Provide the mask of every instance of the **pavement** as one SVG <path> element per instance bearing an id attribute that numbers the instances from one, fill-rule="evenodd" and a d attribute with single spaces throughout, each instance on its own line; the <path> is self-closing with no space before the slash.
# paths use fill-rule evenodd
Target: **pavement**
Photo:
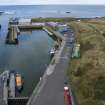
<path id="1" fill-rule="evenodd" d="M 51 75 L 47 75 L 46 80 L 43 87 L 38 94 L 37 98 L 30 104 L 28 105 L 65 105 L 64 92 L 63 87 L 64 89 L 65 83 L 67 80 L 67 76 L 66 71 L 67 73 L 66 69 L 67 71 L 68 64 L 72 55 L 74 42 L 71 42 L 71 38 L 75 39 L 74 38 L 74 34 L 71 29 L 67 32 L 66 33 L 65 37 L 64 35 L 65 39 L 65 43 L 62 51 L 59 57 L 59 60 L 54 68 L 53 73 L 52 71 Z"/>

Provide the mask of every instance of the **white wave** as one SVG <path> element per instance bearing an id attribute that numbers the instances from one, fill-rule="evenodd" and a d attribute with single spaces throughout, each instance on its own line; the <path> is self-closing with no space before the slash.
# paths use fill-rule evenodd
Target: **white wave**
<path id="1" fill-rule="evenodd" d="M 14 11 L 5 11 L 4 14 L 7 15 L 12 15 L 17 13 Z"/>

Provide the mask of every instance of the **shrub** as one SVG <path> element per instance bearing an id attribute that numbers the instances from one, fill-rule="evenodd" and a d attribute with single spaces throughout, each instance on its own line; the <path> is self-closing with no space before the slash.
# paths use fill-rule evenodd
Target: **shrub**
<path id="1" fill-rule="evenodd" d="M 95 95 L 95 99 L 101 100 L 105 100 L 105 76 L 101 76 L 97 78 L 95 85 L 94 93 Z"/>
<path id="2" fill-rule="evenodd" d="M 88 50 L 90 50 L 94 48 L 94 46 L 89 42 L 91 41 L 86 41 L 85 43 L 81 42 L 80 44 L 81 46 L 81 50 L 79 50 L 83 52 L 82 53 Z"/>
<path id="3" fill-rule="evenodd" d="M 81 105 L 105 105 L 103 103 L 96 100 L 88 99 L 87 100 L 81 103 Z"/>
<path id="4" fill-rule="evenodd" d="M 104 32 L 102 34 L 105 38 L 105 32 Z"/>
<path id="5" fill-rule="evenodd" d="M 92 63 L 87 63 L 82 66 L 79 66 L 74 72 L 75 77 L 76 76 L 80 76 L 84 75 L 87 71 L 95 67 L 93 65 Z"/>

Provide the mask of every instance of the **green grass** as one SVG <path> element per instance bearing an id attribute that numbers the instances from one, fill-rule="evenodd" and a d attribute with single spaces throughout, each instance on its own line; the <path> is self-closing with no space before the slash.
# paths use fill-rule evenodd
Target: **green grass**
<path id="1" fill-rule="evenodd" d="M 86 20 L 88 21 L 74 22 L 70 22 L 70 24 L 73 28 L 75 32 L 76 42 L 81 44 L 81 55 L 80 59 L 72 59 L 72 60 L 69 65 L 68 69 L 67 74 L 69 78 L 72 83 L 72 86 L 78 101 L 79 105 L 105 105 L 105 35 L 102 34 L 105 32 L 105 19 L 94 19 Z"/>
<path id="2" fill-rule="evenodd" d="M 78 101 L 78 104 L 81 105 L 105 105 L 105 18 L 100 18 L 102 19 L 97 18 L 93 19 L 81 19 L 81 21 L 80 22 L 76 21 L 77 19 L 67 17 L 69 18 L 34 18 L 33 17 L 32 22 L 51 22 L 51 21 L 55 22 L 59 22 L 66 23 L 71 26 L 72 26 L 73 30 L 74 28 L 76 41 L 78 44 L 79 42 L 81 46 L 80 49 L 81 57 L 77 59 L 72 59 L 68 67 L 67 74 L 72 84 L 73 89 Z"/>
<path id="3" fill-rule="evenodd" d="M 45 18 L 39 17 L 41 18 L 32 18 L 32 22 L 49 22 L 53 21 L 54 22 L 69 22 L 72 21 L 77 19 L 70 17 L 58 18 Z"/>

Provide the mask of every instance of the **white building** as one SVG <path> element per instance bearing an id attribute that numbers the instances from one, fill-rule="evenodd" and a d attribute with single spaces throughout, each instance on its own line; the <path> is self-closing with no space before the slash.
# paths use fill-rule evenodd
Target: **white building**
<path id="1" fill-rule="evenodd" d="M 31 19 L 20 18 L 19 21 L 19 23 L 20 25 L 25 24 L 31 24 Z"/>
<path id="2" fill-rule="evenodd" d="M 32 23 L 32 25 L 39 26 L 45 26 L 45 23 L 41 23 L 37 22 L 36 23 Z"/>

